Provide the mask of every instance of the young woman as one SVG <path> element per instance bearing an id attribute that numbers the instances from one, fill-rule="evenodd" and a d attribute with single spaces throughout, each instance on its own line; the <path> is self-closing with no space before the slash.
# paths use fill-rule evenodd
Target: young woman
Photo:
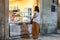
<path id="1" fill-rule="evenodd" d="M 38 6 L 35 6 L 33 18 L 31 19 L 33 19 L 32 28 L 32 37 L 35 39 L 39 37 L 39 33 L 40 23 L 40 17 L 39 10 Z"/>

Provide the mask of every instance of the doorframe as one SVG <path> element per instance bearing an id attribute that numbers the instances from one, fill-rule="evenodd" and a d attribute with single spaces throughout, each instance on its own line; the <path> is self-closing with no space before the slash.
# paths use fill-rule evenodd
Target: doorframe
<path id="1" fill-rule="evenodd" d="M 9 5 L 9 0 L 4 0 L 4 25 L 5 23 L 4 28 L 4 39 L 6 39 L 4 40 L 9 39 L 9 26 L 8 21 L 8 17 Z"/>

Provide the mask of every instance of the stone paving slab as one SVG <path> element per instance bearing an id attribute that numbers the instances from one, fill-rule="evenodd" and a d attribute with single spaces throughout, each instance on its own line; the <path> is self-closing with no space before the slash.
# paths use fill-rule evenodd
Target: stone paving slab
<path id="1" fill-rule="evenodd" d="M 19 39 L 10 39 L 13 40 L 60 40 L 60 38 L 56 38 L 50 37 L 43 37 L 45 38 L 33 39 L 21 39 L 23 38 Z"/>
<path id="2" fill-rule="evenodd" d="M 9 39 L 11 40 L 60 40 L 60 35 L 52 34 L 50 35 L 45 36 L 47 35 L 44 36 L 39 36 L 39 38 L 37 39 L 33 39 L 32 37 L 28 39 L 24 38 L 19 38 L 21 37 L 17 38 Z"/>

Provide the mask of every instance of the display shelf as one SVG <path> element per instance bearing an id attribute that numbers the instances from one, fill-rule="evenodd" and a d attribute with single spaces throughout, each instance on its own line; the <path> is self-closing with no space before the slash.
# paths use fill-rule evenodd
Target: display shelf
<path id="1" fill-rule="evenodd" d="M 32 17 L 32 12 L 31 8 L 25 8 L 24 12 L 21 12 L 17 10 L 13 10 L 12 12 L 9 12 L 9 19 L 11 24 L 12 23 L 21 23 L 25 22 L 29 23 Z M 12 16 L 13 17 L 15 18 L 11 19 L 15 21 L 12 21 L 10 20 Z M 12 13 L 12 14 L 11 15 L 11 13 Z"/>

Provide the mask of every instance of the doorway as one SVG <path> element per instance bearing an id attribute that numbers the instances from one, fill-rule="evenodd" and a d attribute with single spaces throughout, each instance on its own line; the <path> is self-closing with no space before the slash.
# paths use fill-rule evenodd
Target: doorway
<path id="1" fill-rule="evenodd" d="M 38 5 L 40 10 L 40 0 L 9 0 L 9 35 L 12 36 L 19 36 L 20 34 L 21 28 L 20 30 L 20 25 L 17 24 L 19 23 L 26 22 L 30 22 L 31 19 L 33 15 L 34 8 L 37 4 Z M 31 33 L 31 29 L 32 25 L 31 24 L 27 25 L 31 27 L 28 27 L 29 31 L 28 29 L 29 33 Z"/>
<path id="2" fill-rule="evenodd" d="M 60 7 L 58 7 L 58 25 L 57 26 L 59 30 L 60 28 Z"/>
<path id="3" fill-rule="evenodd" d="M 57 28 L 60 29 L 60 24 L 59 26 L 60 22 L 60 0 L 58 0 L 58 6 L 57 10 L 58 16 L 58 23 Z"/>

